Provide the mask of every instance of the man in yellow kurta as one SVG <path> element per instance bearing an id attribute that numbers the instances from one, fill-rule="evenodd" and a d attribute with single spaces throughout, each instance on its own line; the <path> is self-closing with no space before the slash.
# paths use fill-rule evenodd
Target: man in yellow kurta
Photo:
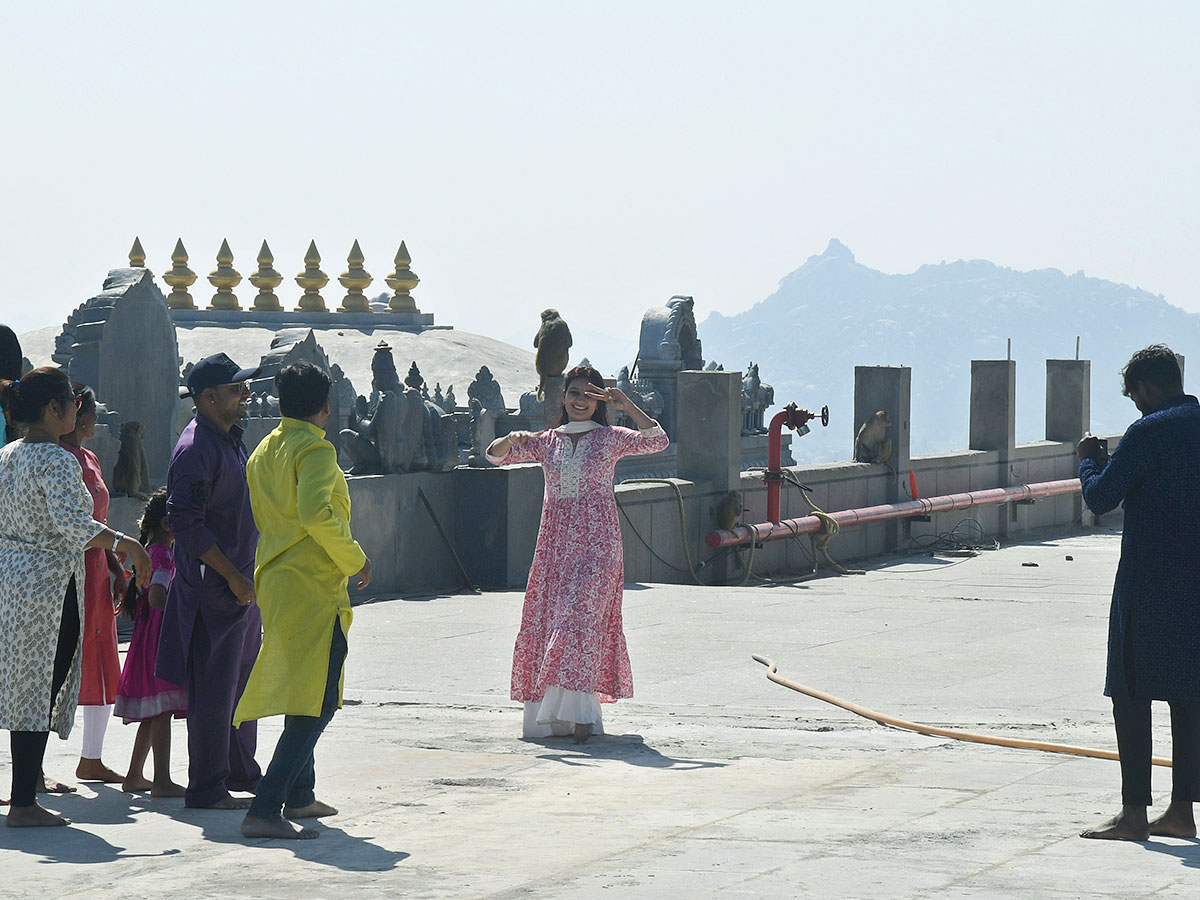
<path id="1" fill-rule="evenodd" d="M 276 378 L 283 422 L 256 447 L 246 466 L 253 514 L 260 533 L 255 562 L 255 588 L 263 622 L 263 645 L 234 715 L 234 725 L 272 715 L 285 714 L 285 727 L 240 830 L 247 837 L 316 838 L 320 832 L 299 826 L 288 820 L 336 814 L 336 809 L 315 799 L 314 748 L 323 730 L 341 704 L 343 664 L 346 653 L 346 636 L 352 617 L 347 590 L 348 578 L 355 574 L 360 590 L 369 583 L 372 566 L 350 531 L 350 499 L 346 481 L 336 462 L 336 450 L 323 436 L 330 415 L 328 375 L 307 361 L 286 366 Z"/>

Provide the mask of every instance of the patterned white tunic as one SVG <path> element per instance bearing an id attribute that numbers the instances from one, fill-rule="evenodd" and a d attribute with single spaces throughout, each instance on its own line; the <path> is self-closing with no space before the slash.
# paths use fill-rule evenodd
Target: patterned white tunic
<path id="1" fill-rule="evenodd" d="M 15 441 L 0 449 L 0 729 L 19 731 L 54 731 L 65 739 L 72 729 L 80 686 L 81 639 L 75 651 L 69 675 L 51 705 L 53 667 L 66 589 L 74 575 L 83 635 L 84 546 L 105 527 L 92 518 L 93 501 L 83 483 L 80 466 L 73 456 L 56 444 Z"/>
<path id="2" fill-rule="evenodd" d="M 667 448 L 670 440 L 658 425 L 641 433 L 623 427 L 598 427 L 581 437 L 577 443 L 559 429 L 541 432 L 497 462 L 505 464 L 533 461 L 541 463 L 545 474 L 545 495 L 536 549 L 528 579 L 521 626 L 515 645 L 511 682 L 511 699 L 522 701 L 541 701 L 549 688 L 595 694 L 601 704 L 633 696 L 633 684 L 622 619 L 624 573 L 620 526 L 613 487 L 614 468 L 621 456 L 659 452 Z"/>

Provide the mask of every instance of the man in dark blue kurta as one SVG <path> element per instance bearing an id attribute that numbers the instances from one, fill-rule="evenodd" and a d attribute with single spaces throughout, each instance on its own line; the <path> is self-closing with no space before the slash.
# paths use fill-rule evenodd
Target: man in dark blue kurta
<path id="1" fill-rule="evenodd" d="M 1110 460 L 1096 438 L 1088 436 L 1078 446 L 1083 499 L 1094 513 L 1105 513 L 1125 501 L 1121 552 L 1111 605 L 1105 694 L 1112 698 L 1122 777 L 1122 813 L 1102 826 L 1084 832 L 1082 837 L 1141 841 L 1152 835 L 1195 837 L 1193 803 L 1200 798 L 1200 402 L 1183 392 L 1180 368 L 1173 352 L 1161 344 L 1136 352 L 1123 372 L 1124 392 L 1144 415 L 1127 429 Z M 1161 818 L 1148 823 L 1147 808 L 1151 803 L 1151 700 L 1166 700 L 1170 707 L 1173 745 L 1172 794 L 1169 806 Z"/>
<path id="2" fill-rule="evenodd" d="M 258 533 L 253 518 L 245 472 L 248 457 L 239 424 L 249 393 L 246 383 L 258 370 L 240 368 L 222 353 L 197 362 L 187 379 L 187 395 L 194 397 L 197 413 L 180 436 L 169 465 L 167 519 L 175 538 L 175 573 L 165 610 L 156 668 L 158 676 L 186 687 L 189 767 L 186 807 L 246 809 L 250 800 L 230 796 L 230 791 L 254 791 L 262 774 L 255 760 L 256 730 L 252 721 L 234 730 L 232 714 L 248 679 L 261 643 L 261 616 L 255 600 L 253 572 Z"/>

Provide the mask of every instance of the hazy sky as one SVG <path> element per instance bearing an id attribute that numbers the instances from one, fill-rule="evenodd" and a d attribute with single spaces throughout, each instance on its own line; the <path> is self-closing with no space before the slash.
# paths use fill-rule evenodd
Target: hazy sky
<path id="1" fill-rule="evenodd" d="M 213 290 L 203 281 L 225 236 L 245 277 L 265 237 L 287 282 L 276 293 L 292 308 L 305 247 L 315 237 L 331 279 L 357 237 L 379 291 L 401 238 L 423 283 L 413 294 L 421 308 L 462 329 L 529 342 L 543 307 L 556 305 L 586 343 L 589 330 L 634 341 L 642 310 L 680 292 L 697 297 L 697 315 L 740 312 L 773 291 L 776 281 L 837 236 L 866 264 L 893 273 L 956 258 L 984 258 L 1019 269 L 1054 267 L 1134 284 L 1199 312 L 1200 112 L 1196 46 L 1200 3 L 785 2 L 487 3 L 429 2 L 6 2 L 0 8 L 3 121 L 0 255 L 5 275 L 0 318 L 21 331 L 57 323 L 91 294 L 139 234 L 155 274 L 166 269 L 175 239 L 182 236 L 201 279 L 191 291 L 205 306 Z M 335 283 L 324 292 L 332 309 L 344 293 Z M 244 282 L 237 291 L 247 305 L 255 290 Z"/>

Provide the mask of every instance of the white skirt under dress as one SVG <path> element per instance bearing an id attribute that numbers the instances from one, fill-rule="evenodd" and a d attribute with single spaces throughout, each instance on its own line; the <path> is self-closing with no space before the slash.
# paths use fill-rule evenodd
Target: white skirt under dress
<path id="1" fill-rule="evenodd" d="M 567 690 L 557 686 L 551 686 L 546 689 L 542 701 L 524 701 L 523 737 L 536 739 L 554 736 L 564 736 L 573 735 L 576 724 L 593 724 L 593 734 L 603 734 L 601 706 L 595 693 Z"/>

